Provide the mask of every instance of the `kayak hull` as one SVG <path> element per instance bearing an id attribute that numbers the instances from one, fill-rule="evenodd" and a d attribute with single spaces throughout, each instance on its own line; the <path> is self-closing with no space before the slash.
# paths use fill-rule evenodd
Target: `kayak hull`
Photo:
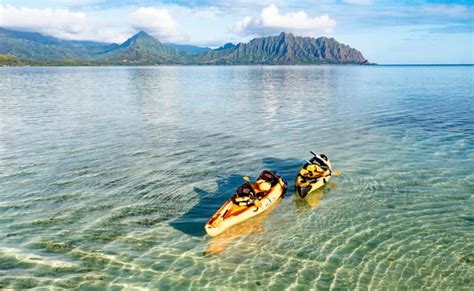
<path id="1" fill-rule="evenodd" d="M 226 201 L 216 213 L 211 218 L 205 225 L 205 229 L 208 235 L 212 237 L 217 236 L 229 228 L 240 223 L 265 212 L 278 202 L 279 198 L 282 197 L 286 189 L 286 182 L 279 176 L 279 181 L 264 197 L 259 199 L 262 206 L 258 207 L 254 205 L 250 206 L 239 206 L 233 203 L 232 198 Z"/>

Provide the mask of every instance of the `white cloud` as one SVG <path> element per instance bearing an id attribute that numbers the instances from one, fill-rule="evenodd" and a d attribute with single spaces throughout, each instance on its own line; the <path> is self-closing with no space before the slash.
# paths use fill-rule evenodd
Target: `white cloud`
<path id="1" fill-rule="evenodd" d="M 103 17 L 103 13 L 98 15 L 93 15 L 82 12 L 73 11 L 66 8 L 32 8 L 18 7 L 11 5 L 0 5 L 0 27 L 23 31 L 39 32 L 43 34 L 65 39 L 74 40 L 90 40 L 110 42 L 122 42 L 139 30 L 143 30 L 151 34 L 162 41 L 185 41 L 189 38 L 179 32 L 177 24 L 171 12 L 167 9 L 162 9 L 154 7 L 140 7 L 123 15 L 117 15 L 113 17 Z M 204 10 L 202 17 L 212 17 L 213 10 Z"/>
<path id="2" fill-rule="evenodd" d="M 333 20 L 326 14 L 316 17 L 310 18 L 305 11 L 291 12 L 281 14 L 275 5 L 270 5 L 263 9 L 260 15 L 255 17 L 247 16 L 235 24 L 232 28 L 233 32 L 240 34 L 253 35 L 262 35 L 275 34 L 282 31 L 295 33 L 302 36 L 310 35 L 312 36 L 321 32 L 330 32 L 336 26 L 336 22 Z"/>
<path id="3" fill-rule="evenodd" d="M 177 32 L 177 24 L 175 20 L 168 9 L 164 9 L 153 7 L 142 7 L 139 8 L 131 14 L 131 24 L 134 29 L 146 31 L 161 40 L 168 41 L 181 41 L 187 38 Z"/>
<path id="4" fill-rule="evenodd" d="M 57 1 L 52 1 L 54 4 L 54 2 L 58 2 L 60 4 L 71 6 L 87 6 L 99 4 L 106 2 L 106 0 L 55 0 Z"/>
<path id="5" fill-rule="evenodd" d="M 209 8 L 197 9 L 193 10 L 193 14 L 197 16 L 198 17 L 200 17 L 215 20 L 217 15 L 221 14 L 221 10 L 216 7 L 207 7 Z"/>
<path id="6" fill-rule="evenodd" d="M 200 7 L 192 8 L 176 5 L 165 5 L 166 9 L 170 11 L 170 13 L 176 16 L 189 17 L 194 17 L 203 18 L 209 20 L 215 20 L 218 15 L 222 14 L 222 10 L 217 7 L 213 6 L 207 7 Z"/>
<path id="7" fill-rule="evenodd" d="M 373 3 L 373 1 L 371 0 L 344 0 L 343 2 L 348 4 L 363 5 L 369 5 Z"/>
<path id="8" fill-rule="evenodd" d="M 74 35 L 80 32 L 82 26 L 87 22 L 85 13 L 79 12 L 72 12 L 67 9 L 55 9 L 49 8 L 43 9 L 21 8 L 17 8 L 11 5 L 0 5 L 0 15 L 3 15 L 0 19 L 0 25 L 5 27 L 35 29 L 55 33 L 61 30 L 63 38 L 71 34 Z"/>
<path id="9" fill-rule="evenodd" d="M 120 27 L 118 23 L 114 23 L 99 19 L 93 18 L 82 12 L 75 12 L 67 9 L 51 8 L 46 8 L 42 9 L 36 8 L 19 8 L 12 5 L 0 5 L 0 26 L 6 28 L 37 32 L 65 39 L 111 41 L 121 41 L 129 32 L 128 30 Z"/>
<path id="10" fill-rule="evenodd" d="M 176 23 L 169 11 L 167 9 L 163 9 L 151 7 L 141 7 L 132 13 L 132 25 L 136 27 L 137 29 L 141 29 L 145 27 L 149 28 L 153 31 L 174 30 L 176 29 Z"/>

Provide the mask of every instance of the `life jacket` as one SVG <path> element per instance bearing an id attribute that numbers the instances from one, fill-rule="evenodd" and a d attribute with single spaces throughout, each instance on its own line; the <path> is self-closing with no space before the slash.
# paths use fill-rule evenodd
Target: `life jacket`
<path id="1" fill-rule="evenodd" d="M 299 175 L 303 181 L 313 181 L 318 179 L 322 177 L 328 176 L 330 173 L 329 167 L 325 164 L 324 166 L 313 158 L 309 163 L 306 163 L 304 167 L 300 170 Z M 322 159 L 317 159 L 320 160 Z"/>

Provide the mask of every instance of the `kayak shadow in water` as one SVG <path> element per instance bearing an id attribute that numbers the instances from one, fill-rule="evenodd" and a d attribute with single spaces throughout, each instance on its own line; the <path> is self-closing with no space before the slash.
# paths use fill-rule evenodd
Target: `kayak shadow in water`
<path id="1" fill-rule="evenodd" d="M 244 183 L 243 175 L 237 174 L 233 174 L 227 177 L 217 177 L 217 189 L 212 192 L 208 192 L 195 186 L 194 191 L 197 195 L 199 200 L 190 210 L 181 216 L 173 220 L 170 224 L 172 227 L 186 234 L 198 237 L 206 234 L 204 227 L 210 217 L 221 207 L 224 202 L 232 196 L 238 187 Z M 286 196 L 292 195 L 294 186 L 294 178 L 300 167 L 304 164 L 304 160 L 292 159 L 282 159 L 271 157 L 263 158 L 261 170 L 257 173 L 249 173 L 252 178 L 256 178 L 264 169 L 276 171 L 288 181 L 288 191 Z"/>
<path id="2" fill-rule="evenodd" d="M 208 192 L 200 188 L 194 187 L 194 191 L 197 195 L 199 200 L 190 210 L 181 216 L 173 220 L 170 224 L 171 226 L 180 231 L 189 235 L 196 236 L 202 236 L 206 234 L 204 227 L 208 220 L 219 208 L 224 202 L 232 196 L 238 187 L 244 183 L 243 176 L 234 174 L 228 177 L 217 177 L 217 187 L 216 191 Z"/>

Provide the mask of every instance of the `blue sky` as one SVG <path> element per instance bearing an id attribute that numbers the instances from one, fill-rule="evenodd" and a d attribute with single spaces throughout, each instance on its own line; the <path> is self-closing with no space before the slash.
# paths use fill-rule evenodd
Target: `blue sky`
<path id="1" fill-rule="evenodd" d="M 291 32 L 297 35 L 317 37 L 322 36 L 333 37 L 340 41 L 360 50 L 369 61 L 386 64 L 401 63 L 474 63 L 474 1 L 424 1 L 326 0 L 321 1 L 239 0 L 208 1 L 202 0 L 180 1 L 120 0 L 116 1 L 104 0 L 2 0 L 0 7 L 0 26 L 18 30 L 33 31 L 68 39 L 84 39 L 111 42 L 120 42 L 140 30 L 146 31 L 165 42 L 184 43 L 216 47 L 228 42 L 243 42 L 259 36 L 273 35 L 282 31 Z"/>

